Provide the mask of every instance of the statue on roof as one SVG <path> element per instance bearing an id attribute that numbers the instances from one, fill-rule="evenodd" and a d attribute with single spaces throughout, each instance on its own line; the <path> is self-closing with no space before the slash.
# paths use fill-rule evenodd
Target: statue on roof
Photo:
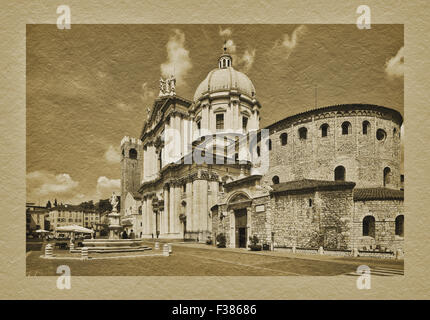
<path id="1" fill-rule="evenodd" d="M 165 96 L 168 90 L 166 87 L 167 83 L 166 82 L 168 81 L 163 80 L 162 76 L 160 79 L 160 87 L 159 96 Z"/>
<path id="2" fill-rule="evenodd" d="M 148 105 L 147 110 L 147 119 L 149 119 L 151 111 L 150 107 Z"/>
<path id="3" fill-rule="evenodd" d="M 168 82 L 170 87 L 169 94 L 172 95 L 176 95 L 176 78 L 172 75 L 168 80 Z"/>

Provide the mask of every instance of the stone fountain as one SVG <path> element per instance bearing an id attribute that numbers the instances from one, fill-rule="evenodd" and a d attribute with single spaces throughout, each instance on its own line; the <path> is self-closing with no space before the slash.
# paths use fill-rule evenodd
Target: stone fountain
<path id="1" fill-rule="evenodd" d="M 113 193 L 110 202 L 112 206 L 112 212 L 108 214 L 109 220 L 109 239 L 86 239 L 82 242 L 84 247 L 88 248 L 88 252 L 106 253 L 119 252 L 133 252 L 140 251 L 151 250 L 152 248 L 143 245 L 142 239 L 120 239 L 120 234 L 122 227 L 120 221 L 121 216 L 117 211 L 118 199 L 114 192 Z M 78 249 L 74 249 L 75 252 Z"/>

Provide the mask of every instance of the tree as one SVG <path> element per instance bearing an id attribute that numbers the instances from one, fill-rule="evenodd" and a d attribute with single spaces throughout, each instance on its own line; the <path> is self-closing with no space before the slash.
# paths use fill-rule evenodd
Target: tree
<path id="1" fill-rule="evenodd" d="M 110 203 L 109 199 L 100 199 L 98 203 L 96 205 L 96 210 L 100 213 L 108 212 L 112 211 L 112 205 Z"/>
<path id="2" fill-rule="evenodd" d="M 84 202 L 83 202 L 78 205 L 80 209 L 85 210 L 94 210 L 95 208 L 95 204 L 94 206 L 93 200 L 88 201 Z"/>
<path id="3" fill-rule="evenodd" d="M 52 206 L 50 201 L 49 199 L 46 205 L 46 208 L 50 209 Z"/>

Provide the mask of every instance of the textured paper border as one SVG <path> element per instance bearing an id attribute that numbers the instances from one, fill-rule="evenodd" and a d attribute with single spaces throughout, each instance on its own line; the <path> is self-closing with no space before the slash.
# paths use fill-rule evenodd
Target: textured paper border
<path id="1" fill-rule="evenodd" d="M 3 73 L 0 79 L 2 115 L 0 119 L 1 180 L 2 220 L 0 227 L 1 256 L 0 261 L 1 298 L 30 299 L 404 299 L 429 298 L 430 291 L 428 270 L 429 260 L 429 182 L 428 168 L 430 132 L 427 128 L 430 112 L 429 104 L 428 67 L 429 6 L 426 1 L 368 1 L 364 3 L 353 1 L 342 2 L 330 0 L 308 1 L 161 1 L 82 1 L 61 2 L 3 1 L 0 17 L 2 22 L 0 67 Z M 25 277 L 25 69 L 25 41 L 26 24 L 37 23 L 56 24 L 56 7 L 65 3 L 72 8 L 72 24 L 128 23 L 132 24 L 159 23 L 215 23 L 224 24 L 247 23 L 281 23 L 296 24 L 319 23 L 355 23 L 358 16 L 356 12 L 358 6 L 365 3 L 372 9 L 372 24 L 389 23 L 404 23 L 406 60 L 405 85 L 405 170 L 406 174 L 405 207 L 407 212 L 405 253 L 405 277 L 386 277 L 372 278 L 372 290 L 357 290 L 354 276 L 349 280 L 337 277 L 99 277 L 72 277 L 72 290 L 57 290 L 55 277 Z"/>

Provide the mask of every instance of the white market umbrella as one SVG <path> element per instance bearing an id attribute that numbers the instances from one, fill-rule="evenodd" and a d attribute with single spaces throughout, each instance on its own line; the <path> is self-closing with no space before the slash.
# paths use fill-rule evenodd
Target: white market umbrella
<path id="1" fill-rule="evenodd" d="M 46 230 L 40 229 L 39 229 L 34 232 L 39 233 L 49 233 L 51 232 Z"/>
<path id="2" fill-rule="evenodd" d="M 84 233 L 94 233 L 94 231 L 90 229 L 82 227 L 83 226 L 73 225 L 69 225 L 67 226 L 63 226 L 56 228 L 56 231 L 59 232 L 67 232 Z"/>

